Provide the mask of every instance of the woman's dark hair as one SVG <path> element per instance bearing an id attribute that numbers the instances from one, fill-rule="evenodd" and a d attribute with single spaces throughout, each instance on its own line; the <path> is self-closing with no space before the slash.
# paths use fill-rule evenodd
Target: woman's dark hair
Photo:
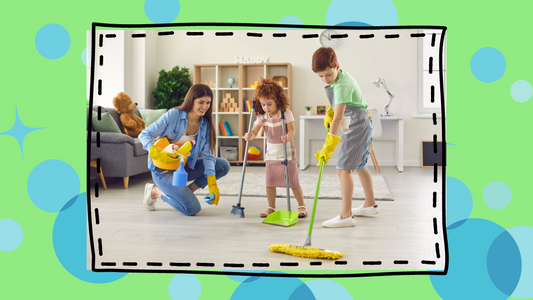
<path id="1" fill-rule="evenodd" d="M 203 84 L 195 84 L 190 87 L 185 97 L 184 101 L 181 105 L 177 107 L 173 107 L 172 109 L 179 109 L 188 113 L 193 109 L 194 104 L 194 100 L 202 97 L 207 96 L 211 98 L 211 104 L 206 112 L 203 117 L 204 117 L 208 120 L 210 128 L 210 135 L 209 139 L 210 145 L 210 149 L 213 154 L 215 153 L 216 141 L 216 132 L 213 124 L 212 117 L 213 97 L 213 93 L 211 89 L 207 85 Z"/>

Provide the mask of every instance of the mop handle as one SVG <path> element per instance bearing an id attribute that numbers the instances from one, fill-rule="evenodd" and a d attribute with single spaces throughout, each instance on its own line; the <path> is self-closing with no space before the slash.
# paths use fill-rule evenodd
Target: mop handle
<path id="1" fill-rule="evenodd" d="M 289 213 L 291 211 L 290 202 L 289 182 L 288 173 L 288 169 L 287 150 L 286 144 L 287 143 L 283 142 L 284 150 L 284 159 L 285 169 L 286 181 L 287 199 L 287 203 Z M 285 123 L 284 112 L 282 109 L 281 114 L 282 134 L 285 135 Z"/>
<path id="2" fill-rule="evenodd" d="M 245 174 L 245 170 L 247 161 L 247 156 L 249 145 L 249 141 L 246 142 L 246 147 L 244 157 L 242 173 L 241 178 L 240 188 L 238 198 L 238 206 L 239 204 L 240 206 L 243 187 L 244 178 Z M 252 110 L 250 115 L 250 119 L 249 123 L 248 132 L 251 132 L 253 119 L 255 107 L 256 100 L 254 97 L 252 104 Z"/>
<path id="3" fill-rule="evenodd" d="M 314 220 L 315 213 L 317 205 L 317 201 L 318 199 L 321 177 L 325 160 L 324 156 L 323 158 L 322 156 L 319 174 L 316 191 L 314 201 L 312 212 L 311 216 L 310 223 L 308 231 L 308 235 L 309 239 L 311 237 Z M 329 126 L 327 129 L 327 133 L 329 133 Z"/>

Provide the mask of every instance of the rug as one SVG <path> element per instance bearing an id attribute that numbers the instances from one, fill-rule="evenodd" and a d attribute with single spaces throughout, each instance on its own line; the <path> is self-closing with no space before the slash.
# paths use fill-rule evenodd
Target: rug
<path id="1" fill-rule="evenodd" d="M 246 173 L 243 188 L 242 196 L 249 196 L 266 197 L 266 193 L 265 174 L 261 172 L 256 173 Z M 327 175 L 323 174 L 321 180 L 319 195 L 319 199 L 341 199 L 341 191 L 338 176 L 334 175 Z M 241 176 L 241 172 L 231 172 L 216 182 L 222 196 L 238 196 L 240 188 Z M 318 174 L 299 174 L 300 183 L 305 199 L 314 199 L 318 180 Z M 372 175 L 375 200 L 386 200 L 390 201 L 394 200 L 383 176 L 379 175 Z M 353 199 L 358 200 L 364 200 L 364 193 L 360 182 L 358 176 L 354 173 L 354 186 Z M 277 198 L 286 198 L 286 188 L 277 188 Z M 198 195 L 209 195 L 208 187 L 204 189 L 199 189 L 194 193 Z M 293 196 L 291 189 L 291 198 Z"/>

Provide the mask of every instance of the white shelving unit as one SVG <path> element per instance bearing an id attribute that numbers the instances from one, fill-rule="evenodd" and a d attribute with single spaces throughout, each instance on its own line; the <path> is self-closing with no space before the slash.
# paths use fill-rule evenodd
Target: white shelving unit
<path id="1" fill-rule="evenodd" d="M 200 64 L 194 65 L 193 78 L 193 84 L 201 83 L 214 84 L 215 86 L 211 88 L 214 95 L 213 104 L 213 118 L 217 136 L 216 156 L 219 156 L 219 147 L 224 146 L 235 146 L 238 150 L 238 159 L 229 163 L 243 163 L 246 143 L 243 138 L 244 134 L 247 132 L 251 113 L 244 111 L 244 97 L 249 100 L 253 99 L 255 88 L 248 87 L 262 77 L 286 76 L 287 80 L 287 85 L 284 90 L 291 104 L 292 98 L 292 65 L 289 63 L 267 63 L 265 64 Z M 220 112 L 219 110 L 221 101 L 228 92 L 237 100 L 238 106 L 238 112 Z M 247 163 L 255 163 L 264 164 L 264 152 L 266 148 L 266 139 L 263 135 L 262 137 L 257 137 L 251 142 L 250 146 L 258 146 L 261 150 L 261 156 L 256 160 L 248 160 Z M 220 132 L 219 122 L 228 122 L 234 136 L 225 136 Z M 235 80 L 234 86 L 230 87 L 227 81 L 232 76 Z"/>

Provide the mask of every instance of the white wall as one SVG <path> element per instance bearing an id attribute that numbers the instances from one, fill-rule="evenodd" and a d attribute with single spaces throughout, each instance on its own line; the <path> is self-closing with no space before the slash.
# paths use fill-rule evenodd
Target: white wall
<path id="1" fill-rule="evenodd" d="M 286 38 L 273 38 L 272 33 L 280 31 L 252 31 L 263 33 L 263 38 L 246 37 L 248 30 L 234 31 L 233 37 L 216 37 L 213 31 L 204 31 L 204 36 L 186 36 L 186 30 L 176 30 L 172 36 L 158 36 L 157 31 L 145 30 L 147 36 L 142 43 L 138 41 L 131 41 L 132 65 L 142 64 L 142 52 L 140 48 L 144 49 L 144 76 L 135 73 L 143 71 L 141 67 L 131 67 L 131 82 L 126 85 L 125 93 L 132 93 L 141 107 L 153 108 L 151 93 L 156 85 L 158 73 L 161 69 L 170 70 L 175 66 L 188 67 L 192 74 L 194 64 L 217 63 L 233 63 L 234 55 L 257 56 L 269 56 L 268 62 L 290 62 L 293 67 L 292 111 L 296 117 L 297 130 L 295 140 L 299 148 L 299 115 L 305 115 L 305 106 L 312 106 L 316 112 L 316 105 L 329 105 L 323 89 L 324 85 L 311 69 L 312 53 L 321 46 L 317 39 L 303 39 L 302 34 L 320 33 L 321 31 L 312 30 L 298 31 L 288 29 Z M 420 140 L 431 140 L 434 133 L 440 133 L 440 127 L 432 126 L 430 119 L 415 119 L 411 117 L 417 113 L 417 92 L 418 52 L 417 39 L 409 36 L 413 31 L 400 30 L 388 31 L 336 31 L 340 33 L 347 33 L 349 37 L 342 40 L 336 51 L 341 68 L 349 72 L 358 83 L 370 107 L 376 107 L 381 114 L 389 98 L 384 88 L 375 88 L 372 84 L 378 76 L 385 79 L 388 87 L 395 97 L 389 109 L 395 116 L 403 116 L 405 121 L 405 166 L 420 166 Z M 375 141 L 374 148 L 380 166 L 393 165 L 395 154 L 395 146 L 393 141 Z M 312 141 L 308 152 L 313 153 L 322 147 L 322 141 Z M 401 36 L 397 39 L 385 39 L 384 35 L 393 33 Z M 373 39 L 359 39 L 360 34 L 375 34 Z M 125 34 L 126 39 L 131 38 L 131 31 Z M 136 98 L 144 93 L 144 101 Z M 337 158 L 335 154 L 330 164 Z M 120 73 L 119 68 L 115 72 Z"/>

